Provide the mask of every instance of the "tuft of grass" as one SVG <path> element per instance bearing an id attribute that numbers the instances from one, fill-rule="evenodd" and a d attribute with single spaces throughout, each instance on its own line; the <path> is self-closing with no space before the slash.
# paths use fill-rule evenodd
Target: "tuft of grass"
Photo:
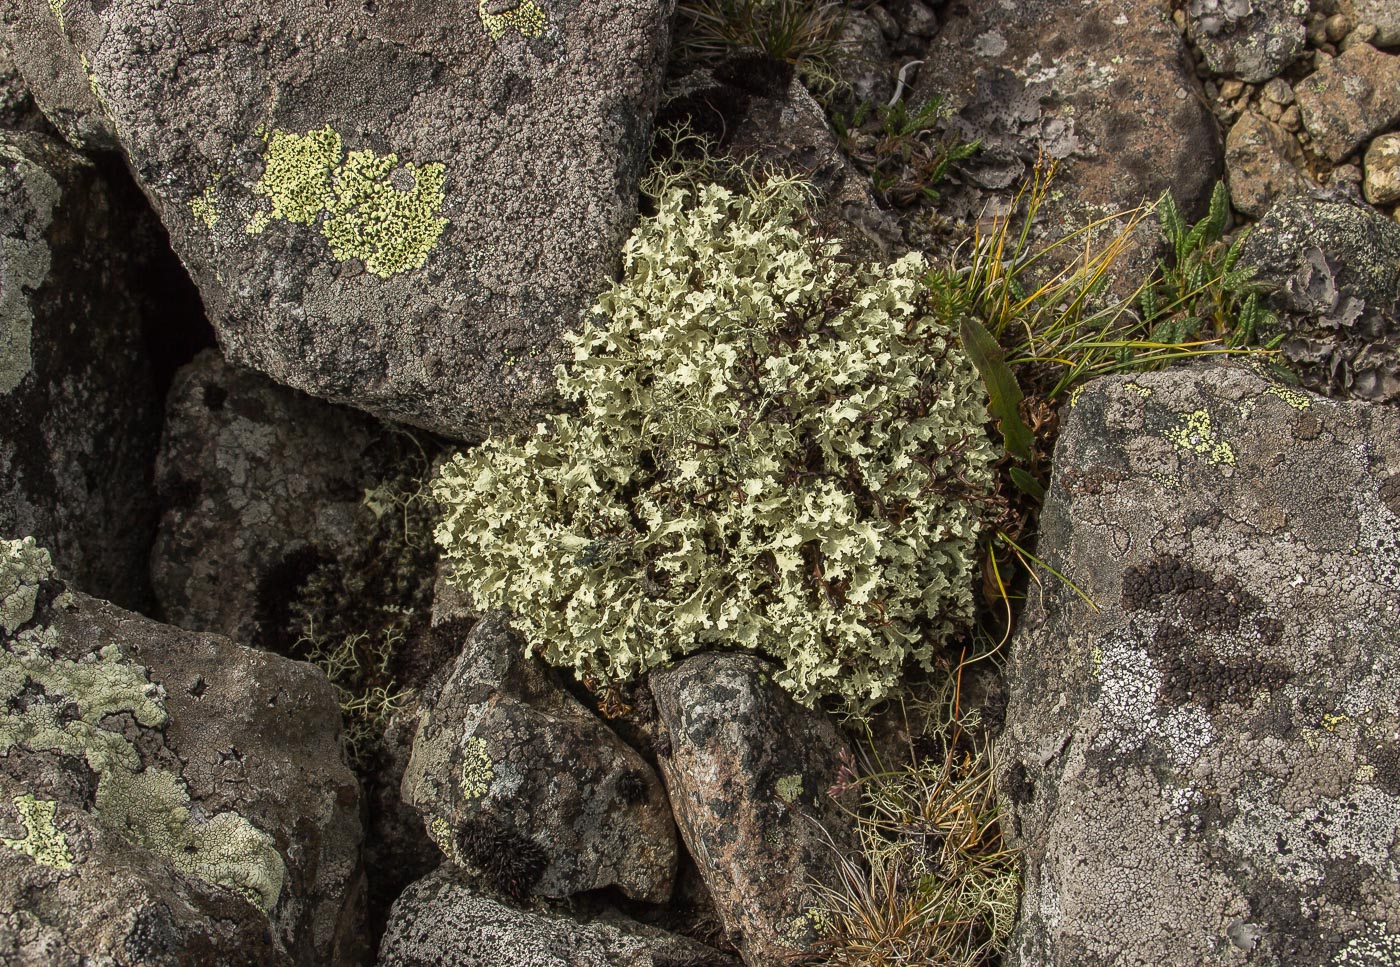
<path id="1" fill-rule="evenodd" d="M 895 208 L 907 208 L 923 204 L 935 204 L 940 196 L 938 188 L 954 164 L 973 155 L 980 146 L 979 142 L 963 142 L 942 133 L 942 121 L 949 115 L 941 98 L 935 97 L 911 107 L 902 97 L 889 104 L 861 103 L 850 116 L 838 113 L 832 115 L 832 125 L 843 151 L 870 176 L 877 196 L 886 204 Z"/>
<path id="2" fill-rule="evenodd" d="M 823 0 L 681 0 L 678 6 L 673 52 L 681 64 L 714 65 L 736 54 L 758 55 L 792 66 L 807 86 L 818 96 L 832 96 L 841 86 L 839 64 L 842 52 L 841 35 L 845 20 L 845 7 L 842 3 Z"/>

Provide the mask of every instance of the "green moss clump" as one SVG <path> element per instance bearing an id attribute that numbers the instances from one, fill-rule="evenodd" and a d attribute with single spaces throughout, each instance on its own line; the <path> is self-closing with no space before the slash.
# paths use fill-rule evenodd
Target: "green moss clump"
<path id="1" fill-rule="evenodd" d="M 859 706 L 880 698 L 896 684 L 908 659 L 929 664 L 935 647 L 971 617 L 975 544 L 995 454 L 985 433 L 985 392 L 948 321 L 933 316 L 921 281 L 928 266 L 913 254 L 887 266 L 852 267 L 837 261 L 838 247 L 804 235 L 807 212 L 802 184 L 777 179 L 745 196 L 714 185 L 667 191 L 624 248 L 624 279 L 600 300 L 574 342 L 573 366 L 557 372 L 560 390 L 580 413 L 555 417 L 529 438 L 491 440 L 445 465 L 433 489 L 445 512 L 436 535 L 479 608 L 507 607 L 530 644 L 550 661 L 604 681 L 627 679 L 685 653 L 713 646 L 754 649 L 780 661 L 779 682 L 803 703 L 833 694 Z"/>

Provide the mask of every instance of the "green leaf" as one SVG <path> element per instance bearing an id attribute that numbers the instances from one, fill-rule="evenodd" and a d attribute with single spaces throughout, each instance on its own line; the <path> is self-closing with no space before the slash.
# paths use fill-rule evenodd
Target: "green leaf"
<path id="1" fill-rule="evenodd" d="M 1045 488 L 1032 474 L 1020 467 L 1012 466 L 1009 472 L 1010 477 L 1014 485 L 1024 493 L 1042 503 L 1045 496 Z"/>
<path id="2" fill-rule="evenodd" d="M 988 391 L 991 413 L 998 419 L 1007 452 L 1016 459 L 1029 463 L 1033 460 L 1034 435 L 1020 417 L 1019 406 L 1024 396 L 1015 377 L 1005 362 L 1003 350 L 982 324 L 970 316 L 965 316 L 960 325 L 960 333 L 966 351 L 981 375 Z"/>

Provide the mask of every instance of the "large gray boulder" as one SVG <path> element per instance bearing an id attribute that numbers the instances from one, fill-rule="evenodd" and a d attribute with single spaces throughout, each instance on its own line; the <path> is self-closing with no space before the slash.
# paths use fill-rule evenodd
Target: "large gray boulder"
<path id="1" fill-rule="evenodd" d="M 1025 891 L 1011 965 L 1327 965 L 1392 963 L 1400 938 L 1400 692 L 1400 413 L 1389 407 L 1329 400 L 1270 381 L 1247 369 L 1219 367 L 1098 380 L 1084 389 L 1065 418 L 1037 552 L 1098 605 L 1093 609 L 1066 582 L 1047 577 L 1033 593 L 1007 669 L 1010 703 L 999 748 L 1001 792 L 1014 841 L 1024 852 Z"/>
<path id="2" fill-rule="evenodd" d="M 635 216 L 635 196 L 668 43 L 671 3 L 643 0 L 500 4 L 463 0 L 440 4 L 340 3 L 298 7 L 275 0 L 252 0 L 233 9 L 150 0 L 67 0 L 62 5 L 63 41 L 72 45 L 133 172 L 170 232 L 171 242 L 199 287 L 227 358 L 308 393 L 460 437 L 477 436 L 490 425 L 530 426 L 553 395 L 553 367 L 567 355 L 560 338 L 610 279 Z M 50 13 L 50 0 L 6 0 Z M 48 39 L 30 35 L 19 42 L 44 46 Z"/>
<path id="3" fill-rule="evenodd" d="M 0 533 L 32 534 L 47 546 L 76 587 L 132 608 L 148 604 L 147 554 L 155 526 L 155 494 L 149 478 L 160 429 L 160 403 L 144 346 L 140 289 L 145 280 L 140 216 L 121 200 L 91 162 L 46 135 L 0 132 Z"/>
<path id="4" fill-rule="evenodd" d="M 311 666 L 235 645 L 223 637 L 180 632 L 72 591 L 54 574 L 47 552 L 28 540 L 0 542 L 0 826 L 0 960 L 33 965 L 115 963 L 353 964 L 362 961 L 363 882 L 359 863 L 361 835 L 358 787 L 339 757 L 336 699 L 326 678 Z"/>
<path id="5" fill-rule="evenodd" d="M 117 149 L 118 143 L 112 123 L 105 113 L 99 89 L 88 73 L 82 57 L 66 37 L 66 0 L 0 0 L 0 46 L 5 46 L 39 109 L 66 142 L 82 151 L 108 151 Z"/>

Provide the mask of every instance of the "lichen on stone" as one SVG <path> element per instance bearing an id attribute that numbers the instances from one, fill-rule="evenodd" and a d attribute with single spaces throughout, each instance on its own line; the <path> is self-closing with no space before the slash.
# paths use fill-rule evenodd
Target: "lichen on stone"
<path id="1" fill-rule="evenodd" d="M 441 163 L 399 165 L 397 154 L 378 155 L 369 149 L 344 153 L 341 136 L 328 126 L 302 135 L 276 130 L 268 138 L 264 172 L 253 191 L 267 199 L 271 209 L 256 213 L 246 225 L 248 234 L 261 234 L 274 219 L 307 226 L 317 224 L 337 260 L 361 259 L 368 271 L 382 279 L 424 266 L 448 222 L 437 214 L 444 201 L 445 168 Z"/>
<path id="2" fill-rule="evenodd" d="M 4 257 L 0 259 L 0 395 L 11 393 L 32 370 L 33 362 L 31 350 L 34 318 L 28 297 L 44 285 L 51 266 L 51 253 L 45 237 L 62 194 L 59 184 L 48 171 L 13 146 L 0 147 L 0 194 L 18 217 L 0 236 Z"/>
<path id="3" fill-rule="evenodd" d="M 803 792 L 803 780 L 801 774 L 791 774 L 780 777 L 775 784 L 775 791 L 780 800 L 789 804 L 796 802 Z"/>
<path id="4" fill-rule="evenodd" d="M 548 19 L 542 8 L 533 0 L 523 0 L 512 9 L 497 14 L 489 11 L 489 0 L 478 0 L 477 10 L 479 18 L 488 37 L 493 43 L 498 42 L 509 30 L 514 30 L 525 38 L 533 38 L 543 33 L 548 24 Z"/>
<path id="5" fill-rule="evenodd" d="M 58 23 L 60 30 L 66 30 L 65 16 L 63 10 L 65 0 L 47 0 L 49 6 Z"/>
<path id="6" fill-rule="evenodd" d="M 0 627 L 9 635 L 33 618 L 40 583 L 54 575 L 49 551 L 37 546 L 33 537 L 27 537 L 21 540 L 0 540 Z"/>
<path id="7" fill-rule="evenodd" d="M 486 740 L 478 736 L 471 736 L 464 744 L 463 761 L 461 767 L 460 788 L 463 796 L 468 800 L 480 799 L 487 794 L 494 776 L 494 767 L 488 754 Z"/>
<path id="8" fill-rule="evenodd" d="M 1177 448 L 1203 457 L 1213 464 L 1234 466 L 1237 460 L 1234 451 L 1228 442 L 1218 438 L 1210 416 L 1205 409 L 1180 415 L 1176 424 L 1167 431 L 1167 437 Z"/>
<path id="9" fill-rule="evenodd" d="M 24 838 L 4 838 L 0 841 L 13 850 L 30 856 L 37 864 L 60 870 L 73 868 L 73 856 L 68 847 L 66 836 L 54 823 L 58 802 L 51 800 L 37 800 L 33 794 L 25 794 L 12 799 L 26 830 Z"/>
<path id="10" fill-rule="evenodd" d="M 220 176 L 220 172 L 214 172 L 211 176 L 210 181 L 201 195 L 190 200 L 188 204 L 194 217 L 208 228 L 212 229 L 220 219 L 219 203 L 216 193 L 216 186 Z"/>

